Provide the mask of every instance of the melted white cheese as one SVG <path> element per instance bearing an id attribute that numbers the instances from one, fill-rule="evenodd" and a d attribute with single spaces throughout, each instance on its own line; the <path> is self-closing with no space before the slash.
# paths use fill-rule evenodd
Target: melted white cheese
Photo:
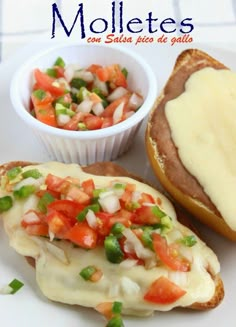
<path id="1" fill-rule="evenodd" d="M 236 231 L 236 203 L 235 199 L 236 189 L 236 74 L 228 70 L 216 70 L 212 68 L 205 68 L 191 75 L 185 85 L 185 91 L 177 98 L 167 103 L 165 109 L 166 116 L 170 126 L 173 140 L 178 149 L 179 156 L 183 164 L 191 174 L 195 176 L 205 191 L 222 215 L 229 226 Z"/>
<path id="2" fill-rule="evenodd" d="M 3 214 L 4 224 L 5 228 L 9 236 L 11 246 L 21 255 L 34 257 L 36 260 L 36 277 L 38 285 L 45 296 L 52 300 L 69 304 L 76 304 L 84 306 L 93 307 L 102 302 L 119 301 L 123 302 L 123 312 L 127 314 L 142 315 L 146 315 L 150 314 L 155 310 L 160 310 L 164 311 L 169 310 L 176 306 L 188 306 L 195 302 L 205 302 L 211 299 L 215 291 L 215 284 L 206 269 L 209 265 L 216 275 L 220 269 L 218 261 L 215 255 L 200 239 L 195 246 L 191 248 L 193 259 L 191 271 L 187 273 L 187 278 L 184 287 L 187 293 L 177 301 L 170 305 L 156 305 L 143 300 L 143 297 L 154 280 L 163 275 L 168 277 L 170 272 L 167 268 L 161 267 L 157 267 L 147 270 L 142 266 L 138 265 L 128 269 L 117 264 L 110 263 L 106 258 L 103 248 L 97 248 L 89 251 L 74 247 L 69 242 L 61 241 L 53 241 L 54 244 L 64 250 L 69 261 L 69 264 L 64 264 L 49 252 L 44 243 L 49 241 L 39 237 L 31 237 L 20 227 L 20 223 L 24 205 L 22 201 L 16 201 L 12 209 Z M 176 215 L 173 207 L 169 201 L 160 193 L 149 186 L 127 178 L 101 177 L 89 175 L 83 172 L 78 165 L 68 165 L 53 162 L 40 165 L 24 168 L 24 170 L 35 168 L 39 169 L 45 177 L 49 172 L 62 177 L 72 176 L 73 177 L 79 177 L 81 181 L 92 177 L 95 181 L 96 186 L 105 187 L 110 181 L 117 180 L 135 183 L 138 191 L 150 193 L 155 197 L 161 198 L 163 206 L 163 210 L 171 216 L 176 227 L 185 234 L 187 228 L 176 222 Z M 94 265 L 102 270 L 103 274 L 102 279 L 95 283 L 85 281 L 80 277 L 79 272 L 88 265 Z M 124 291 L 121 280 L 125 276 L 138 285 L 137 290 L 134 295 Z M 180 271 L 176 274 L 183 274 Z M 116 297 L 111 295 L 115 293 Z"/>

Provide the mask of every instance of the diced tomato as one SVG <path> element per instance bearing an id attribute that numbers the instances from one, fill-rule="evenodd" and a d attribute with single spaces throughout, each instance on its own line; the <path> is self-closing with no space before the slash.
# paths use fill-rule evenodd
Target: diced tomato
<path id="1" fill-rule="evenodd" d="M 123 102 L 125 106 L 127 103 L 130 97 L 130 94 L 128 93 L 123 96 L 112 102 L 105 108 L 101 115 L 101 117 L 113 117 L 114 112 L 119 105 Z"/>
<path id="2" fill-rule="evenodd" d="M 110 232 L 111 226 L 110 221 L 114 216 L 115 215 L 104 212 L 99 212 L 95 214 L 98 219 L 98 222 L 97 231 L 100 235 L 105 236 L 107 236 Z"/>
<path id="3" fill-rule="evenodd" d="M 38 105 L 34 105 L 34 109 L 35 113 L 37 119 L 43 123 L 53 127 L 57 127 L 57 124 L 55 112 L 54 108 L 51 103 L 47 103 L 47 104 Z"/>
<path id="4" fill-rule="evenodd" d="M 40 100 L 37 96 L 36 97 L 34 93 L 31 94 L 31 98 L 33 103 L 33 106 L 45 105 L 50 104 L 52 103 L 54 99 L 50 93 L 51 92 L 45 92 L 45 96 L 41 99 Z M 36 88 L 39 89 L 39 88 L 40 87 Z"/>
<path id="5" fill-rule="evenodd" d="M 151 197 L 153 196 L 147 193 L 143 192 L 141 193 L 141 197 L 138 201 L 138 203 L 142 205 L 144 203 L 153 203 L 154 205 L 155 201 L 153 197 Z"/>
<path id="6" fill-rule="evenodd" d="M 99 80 L 103 82 L 107 82 L 109 80 L 110 74 L 109 70 L 105 67 L 101 67 L 96 70 L 96 74 Z"/>
<path id="7" fill-rule="evenodd" d="M 37 197 L 41 198 L 45 193 L 49 193 L 50 194 L 56 199 L 60 199 L 60 192 L 58 192 L 50 190 L 37 190 L 39 191 L 35 191 L 37 192 L 35 193 Z"/>
<path id="8" fill-rule="evenodd" d="M 118 64 L 113 64 L 115 65 L 111 65 L 107 67 L 106 67 L 109 73 L 109 76 L 108 80 L 113 83 L 117 86 L 121 86 L 125 88 L 127 87 L 127 81 Z"/>
<path id="9" fill-rule="evenodd" d="M 56 77 L 59 78 L 64 77 L 64 75 L 65 69 L 63 67 L 57 66 L 52 67 L 55 69 L 56 73 Z"/>
<path id="10" fill-rule="evenodd" d="M 52 233 L 54 233 L 56 237 L 63 238 L 65 238 L 65 234 L 73 227 L 75 223 L 75 219 L 68 217 L 63 214 L 62 213 L 55 210 L 50 210 L 46 217 L 46 222 L 48 223 L 49 229 Z"/>
<path id="11" fill-rule="evenodd" d="M 54 210 L 63 214 L 73 219 L 75 224 L 77 222 L 76 218 L 79 213 L 83 210 L 85 206 L 76 202 L 69 200 L 55 200 L 48 205 L 48 210 Z"/>
<path id="12" fill-rule="evenodd" d="M 102 128 L 106 128 L 112 126 L 113 126 L 113 118 L 111 117 L 104 117 L 103 119 L 103 123 L 101 127 Z"/>
<path id="13" fill-rule="evenodd" d="M 79 223 L 77 223 L 66 233 L 65 238 L 85 249 L 91 249 L 96 247 L 97 243 L 98 236 L 96 231 L 89 227 L 89 226 L 86 221 Z"/>
<path id="14" fill-rule="evenodd" d="M 144 206 L 144 205 L 135 210 L 135 215 L 133 221 L 135 223 L 145 225 L 151 225 L 155 224 L 160 223 L 160 219 L 152 212 L 152 206 Z"/>
<path id="15" fill-rule="evenodd" d="M 109 223 L 111 227 L 116 223 L 118 222 L 123 224 L 126 227 L 130 227 L 131 225 L 131 221 L 133 218 L 133 213 L 127 210 L 123 209 L 121 209 L 110 218 Z"/>
<path id="16" fill-rule="evenodd" d="M 97 116 L 95 116 L 91 114 L 92 115 L 88 115 L 84 118 L 84 122 L 88 130 L 93 130 L 100 129 L 102 127 L 103 123 L 103 122 L 102 118 L 101 118 Z"/>
<path id="17" fill-rule="evenodd" d="M 40 236 L 48 236 L 48 225 L 46 223 L 42 223 L 40 224 L 30 225 L 26 226 L 25 231 L 26 229 L 26 231 L 29 235 Z"/>
<path id="18" fill-rule="evenodd" d="M 80 204 L 87 205 L 89 204 L 91 200 L 89 195 L 85 192 L 76 186 L 72 185 L 71 184 L 66 193 L 66 198 L 74 201 L 79 203 Z"/>
<path id="19" fill-rule="evenodd" d="M 70 186 L 70 182 L 68 181 L 64 178 L 59 177 L 52 174 L 48 174 L 46 178 L 45 183 L 47 186 L 48 190 L 65 194 L 68 189 Z"/>
<path id="20" fill-rule="evenodd" d="M 49 92 L 54 96 L 59 97 L 66 93 L 64 92 L 66 91 L 64 87 L 62 86 L 57 87 L 52 84 L 57 80 L 53 78 L 44 73 L 38 69 L 35 69 L 34 71 L 34 75 L 37 85 L 38 83 L 39 88 Z"/>
<path id="21" fill-rule="evenodd" d="M 95 189 L 95 185 L 93 179 L 90 179 L 83 181 L 81 184 L 83 191 L 86 193 L 92 198 L 94 189 Z"/>
<path id="22" fill-rule="evenodd" d="M 80 112 L 76 113 L 70 120 L 70 121 L 63 126 L 63 129 L 70 130 L 78 130 L 78 126 L 79 122 L 82 122 L 84 118 L 85 114 L 86 116 L 87 114 Z"/>
<path id="23" fill-rule="evenodd" d="M 151 284 L 150 288 L 144 296 L 144 298 L 146 301 L 158 304 L 170 304 L 176 301 L 180 298 L 186 294 L 186 291 L 184 290 L 164 276 L 161 276 Z"/>
<path id="24" fill-rule="evenodd" d="M 110 320 L 112 318 L 113 314 L 112 310 L 113 306 L 113 302 L 105 302 L 98 304 L 95 308 L 95 310 L 102 314 L 107 320 Z"/>
<path id="25" fill-rule="evenodd" d="M 161 261 L 165 264 L 171 269 L 177 271 L 181 271 L 186 272 L 190 270 L 190 262 L 185 258 L 181 257 L 176 249 L 168 245 L 166 239 L 160 235 L 156 233 L 152 233 L 153 242 L 153 246 L 156 253 L 159 257 Z"/>
<path id="26" fill-rule="evenodd" d="M 87 68 L 87 72 L 88 71 L 92 73 L 95 74 L 98 69 L 101 68 L 102 68 L 102 66 L 97 64 L 93 64 L 91 65 Z"/>
<path id="27" fill-rule="evenodd" d="M 93 282 L 97 282 L 102 278 L 103 274 L 102 270 L 98 269 L 97 269 L 90 278 L 89 280 Z"/>

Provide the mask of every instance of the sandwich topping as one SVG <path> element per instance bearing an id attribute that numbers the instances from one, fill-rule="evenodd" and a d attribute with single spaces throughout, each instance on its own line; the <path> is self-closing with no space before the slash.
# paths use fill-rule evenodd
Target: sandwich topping
<path id="1" fill-rule="evenodd" d="M 36 277 L 40 289 L 49 299 L 69 304 L 76 304 L 96 308 L 100 313 L 115 303 L 122 303 L 122 312 L 127 314 L 146 315 L 156 310 L 166 311 L 178 306 L 189 306 L 194 303 L 208 302 L 215 294 L 214 276 L 218 274 L 220 269 L 218 261 L 214 253 L 190 230 L 177 221 L 175 210 L 167 198 L 149 186 L 127 177 L 119 177 L 97 176 L 86 173 L 77 165 L 52 162 L 28 167 L 16 167 L 8 171 L 1 179 L 0 204 L 0 211 L 3 218 L 5 230 L 9 236 L 11 246 L 20 254 L 35 259 Z"/>
<path id="2" fill-rule="evenodd" d="M 236 122 L 235 118 L 236 98 L 236 74 L 228 70 L 218 70 L 208 67 L 195 72 L 187 81 L 185 85 L 185 91 L 177 98 L 168 102 L 165 107 L 165 113 L 171 130 L 171 134 L 181 160 L 186 169 L 197 179 L 202 186 L 205 192 L 210 198 L 217 208 L 231 229 L 236 230 L 236 220 L 235 218 L 236 206 L 234 195 L 236 191 L 236 159 L 235 155 L 236 149 Z"/>

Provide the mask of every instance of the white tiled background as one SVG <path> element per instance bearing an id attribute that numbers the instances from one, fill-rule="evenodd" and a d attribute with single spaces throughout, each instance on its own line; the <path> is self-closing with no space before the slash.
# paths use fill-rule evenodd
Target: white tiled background
<path id="1" fill-rule="evenodd" d="M 79 3 L 83 2 L 86 12 L 86 17 L 106 17 L 106 14 L 110 14 L 110 8 L 112 0 L 37 0 L 0 0 L 0 60 L 3 61 L 16 53 L 18 48 L 24 45 L 36 40 L 44 35 L 50 39 L 52 16 L 51 9 L 52 3 L 57 3 L 65 22 L 71 22 L 78 8 Z M 138 0 L 140 1 L 123 0 L 125 8 L 124 18 L 142 17 L 147 10 L 153 11 L 157 17 L 164 18 L 171 17 L 179 21 L 187 16 L 193 18 L 195 28 L 192 34 L 195 42 L 204 42 L 225 43 L 229 44 L 236 41 L 236 0 Z"/>

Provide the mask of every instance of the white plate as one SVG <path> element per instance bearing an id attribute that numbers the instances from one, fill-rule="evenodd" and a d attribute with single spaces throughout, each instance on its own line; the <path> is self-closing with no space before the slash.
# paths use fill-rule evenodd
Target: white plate
<path id="1" fill-rule="evenodd" d="M 36 284 L 34 270 L 26 263 L 24 258 L 15 253 L 8 245 L 8 240 L 3 231 L 2 225 L 0 222 L 0 287 L 15 278 L 22 280 L 25 284 L 24 288 L 15 295 L 0 296 L 0 315 L 1 325 L 5 327 L 32 327 L 51 326 L 64 327 L 105 326 L 103 318 L 92 310 L 79 307 L 73 307 L 48 301 L 40 292 Z M 182 309 L 164 313 L 158 313 L 148 318 L 125 318 L 125 327 L 143 327 L 144 323 L 146 327 L 163 326 L 188 327 L 207 327 L 211 324 L 216 326 L 224 325 L 228 327 L 235 326 L 236 285 L 235 281 L 236 267 L 235 255 L 236 245 L 224 239 L 197 223 L 204 237 L 217 254 L 221 263 L 222 276 L 225 286 L 225 298 L 221 305 L 215 309 L 205 312 L 198 312 Z M 43 47 L 47 47 L 48 43 L 39 43 L 35 42 L 21 50 L 10 60 L 0 66 L 0 98 L 1 104 L 0 135 L 0 164 L 12 160 L 26 160 L 39 162 L 52 160 L 43 149 L 34 136 L 16 116 L 13 111 L 9 98 L 9 86 L 11 77 L 16 68 L 29 56 L 35 53 Z M 161 88 L 168 77 L 177 54 L 185 47 L 157 45 L 136 46 L 135 50 L 141 53 L 153 67 Z M 144 133 L 145 125 L 143 125 L 130 152 L 125 155 L 117 161 L 128 169 L 142 176 L 156 185 L 158 185 L 147 160 L 144 144 Z M 236 71 L 236 52 L 198 45 Z"/>

